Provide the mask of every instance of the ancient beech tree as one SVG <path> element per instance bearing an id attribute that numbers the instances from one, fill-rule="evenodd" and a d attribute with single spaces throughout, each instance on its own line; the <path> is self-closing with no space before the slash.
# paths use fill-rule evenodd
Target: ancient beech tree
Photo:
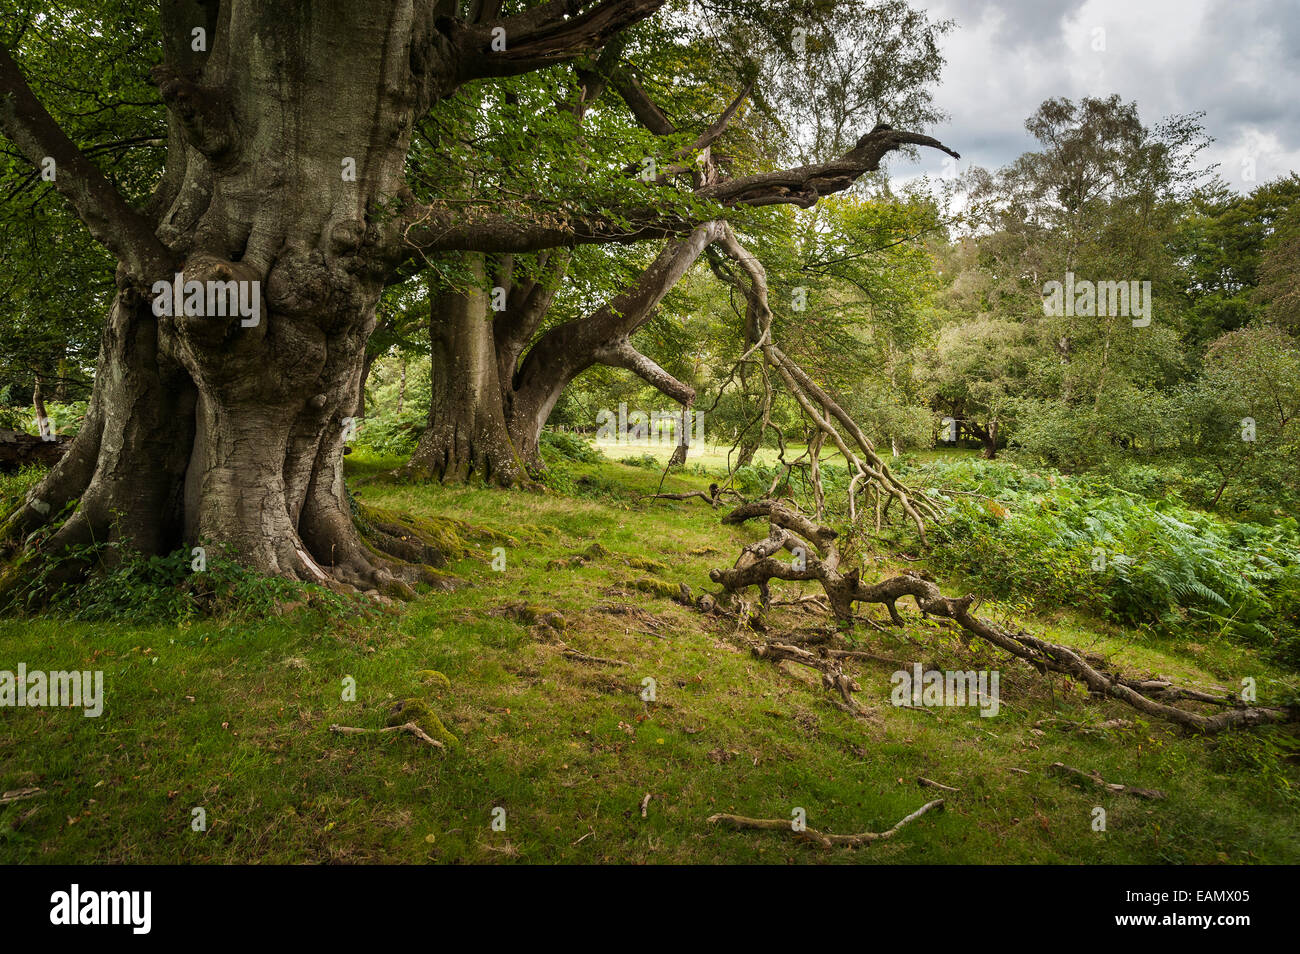
<path id="1" fill-rule="evenodd" d="M 148 202 L 132 207 L 54 121 L 24 76 L 19 54 L 0 47 L 0 130 L 35 167 L 57 168 L 54 183 L 93 236 L 118 259 L 116 293 L 105 321 L 92 396 L 83 427 L 65 457 L 6 520 L 1 539 L 11 554 L 36 535 L 41 555 L 54 558 L 73 547 L 107 542 L 153 554 L 195 544 L 222 546 L 256 571 L 340 587 L 402 593 L 426 571 L 390 540 L 361 538 L 344 490 L 341 456 L 382 289 L 424 254 L 447 253 L 505 256 L 607 241 L 667 240 L 665 250 L 639 283 L 595 315 L 537 343 L 511 373 L 515 414 L 539 428 L 563 383 L 594 359 L 643 366 L 623 345 L 628 316 L 656 301 L 683 267 L 718 235 L 718 221 L 694 221 L 655 205 L 604 215 L 536 216 L 514 206 L 470 213 L 454 202 L 416 198 L 404 179 L 414 124 L 438 102 L 469 81 L 527 73 L 605 48 L 619 33 L 656 12 L 664 0 L 550 0 L 502 17 L 500 0 L 372 0 L 166 0 L 161 5 L 163 49 L 153 77 L 167 109 L 167 167 Z M 728 179 L 705 174 L 694 196 L 719 208 L 778 203 L 808 204 L 849 186 L 893 148 L 936 141 L 880 126 L 838 160 Z M 159 308 L 157 287 L 175 279 L 208 288 L 208 306 Z M 213 286 L 255 295 L 254 317 L 211 309 Z M 451 340 L 447 348 L 480 361 L 484 377 L 499 369 L 502 352 Z M 515 342 L 528 340 L 526 325 L 501 330 Z M 69 559 L 50 580 L 86 569 Z M 452 389 L 442 399 L 459 408 L 466 396 Z M 455 366 L 455 389 L 465 384 L 463 362 Z"/>
<path id="2" fill-rule="evenodd" d="M 826 195 L 841 191 L 878 167 L 885 154 L 906 145 L 925 145 L 957 155 L 934 139 L 881 126 L 862 136 L 851 150 L 835 161 L 733 179 L 723 176 L 710 150 L 747 94 L 748 88 L 689 147 L 689 159 L 660 174 L 661 185 L 683 176 L 695 195 L 718 203 L 718 216 L 669 239 L 653 262 L 624 289 L 586 317 L 552 326 L 538 335 L 569 260 L 562 248 L 547 254 L 542 277 L 511 282 L 511 258 L 503 257 L 489 285 L 510 289 L 504 313 L 495 319 L 484 295 L 475 288 L 431 296 L 433 398 L 428 425 L 407 467 L 409 474 L 459 480 L 474 472 L 484 479 L 506 484 L 517 482 L 527 467 L 537 465 L 540 433 L 564 388 L 585 369 L 597 364 L 628 370 L 687 409 L 695 401 L 695 391 L 634 347 L 630 339 L 653 315 L 656 307 L 710 246 L 738 248 L 725 220 L 728 209 L 783 204 L 810 207 Z M 676 128 L 625 73 L 613 81 L 636 117 L 659 136 L 674 133 Z M 483 279 L 485 266 L 483 256 L 467 256 L 470 270 Z M 622 236 L 611 231 L 606 242 L 645 238 L 645 231 Z"/>
<path id="3" fill-rule="evenodd" d="M 105 325 L 95 384 L 84 426 L 69 452 L 6 523 L 5 540 L 15 543 L 53 519 L 64 519 L 44 550 L 94 542 L 118 542 L 155 554 L 192 540 L 227 546 L 247 565 L 262 572 L 368 589 L 402 588 L 419 570 L 370 551 L 353 525 L 342 483 L 343 420 L 353 409 L 367 340 L 383 285 L 418 246 L 499 251 L 581 241 L 591 229 L 552 224 L 544 240 L 509 221 L 464 222 L 450 210 L 415 204 L 402 178 L 413 122 L 438 100 L 469 80 L 535 70 L 596 48 L 657 9 L 663 0 L 554 0 L 499 19 L 500 3 L 474 3 L 464 17 L 458 4 L 421 0 L 383 0 L 362 4 L 335 0 L 169 0 L 162 4 L 164 47 L 154 77 L 167 105 L 169 132 L 167 170 L 146 208 L 132 208 L 67 137 L 28 85 L 14 53 L 0 49 L 0 129 L 35 166 L 53 161 L 56 184 L 95 238 L 118 258 L 118 289 Z M 239 319 L 154 313 L 152 288 L 179 273 L 188 281 L 258 283 L 261 321 L 249 328 Z"/>

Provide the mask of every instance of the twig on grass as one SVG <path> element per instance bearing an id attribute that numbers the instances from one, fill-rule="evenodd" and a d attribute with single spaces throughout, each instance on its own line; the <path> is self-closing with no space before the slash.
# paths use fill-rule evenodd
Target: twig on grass
<path id="1" fill-rule="evenodd" d="M 29 787 L 25 788 L 7 791 L 0 795 L 0 805 L 4 805 L 35 797 L 44 794 L 44 790 L 38 787 Z"/>
<path id="2" fill-rule="evenodd" d="M 864 832 L 846 835 L 824 833 L 811 828 L 795 829 L 790 819 L 758 819 L 728 814 L 715 814 L 706 820 L 711 824 L 722 824 L 738 830 L 749 829 L 791 832 L 795 837 L 810 840 L 824 848 L 839 846 L 855 847 L 890 838 L 906 825 L 933 810 L 942 810 L 945 802 L 941 799 L 930 802 L 908 815 L 884 832 Z"/>

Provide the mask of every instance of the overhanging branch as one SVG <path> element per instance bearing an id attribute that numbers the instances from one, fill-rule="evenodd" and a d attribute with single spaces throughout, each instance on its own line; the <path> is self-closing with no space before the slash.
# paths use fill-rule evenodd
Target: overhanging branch
<path id="1" fill-rule="evenodd" d="M 132 278 L 144 282 L 172 272 L 172 256 L 156 236 L 147 220 L 132 208 L 102 173 L 72 142 L 34 94 L 9 50 L 0 46 L 0 129 L 36 167 L 41 167 L 48 158 L 54 161 L 53 185 L 70 203 L 93 237 L 113 253 Z"/>
<path id="2" fill-rule="evenodd" d="M 604 0 L 593 5 L 585 0 L 552 0 L 527 12 L 500 20 L 471 24 L 456 20 L 443 21 L 442 28 L 460 53 L 457 76 L 461 83 L 481 78 L 508 76 L 531 72 L 603 46 L 628 27 L 653 15 L 666 0 Z"/>
<path id="3" fill-rule="evenodd" d="M 597 363 L 632 371 L 657 390 L 686 407 L 694 403 L 696 395 L 695 389 L 675 378 L 654 361 L 634 348 L 627 338 L 622 338 L 596 348 L 593 356 Z"/>

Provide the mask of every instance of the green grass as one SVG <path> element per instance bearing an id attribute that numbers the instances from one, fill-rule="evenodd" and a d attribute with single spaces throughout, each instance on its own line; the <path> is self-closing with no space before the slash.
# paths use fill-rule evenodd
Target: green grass
<path id="1" fill-rule="evenodd" d="M 448 567 L 471 585 L 346 618 L 310 607 L 189 625 L 136 627 L 42 619 L 0 621 L 0 669 L 103 669 L 107 706 L 98 720 L 57 709 L 0 709 L 0 791 L 38 785 L 45 795 L 0 807 L 0 862 L 422 862 L 1119 863 L 1300 862 L 1296 819 L 1298 770 L 1283 754 L 1289 731 L 1274 729 L 1207 740 L 1184 737 L 1113 702 L 1090 702 L 1082 692 L 961 642 L 912 615 L 905 631 L 859 634 L 863 649 L 952 668 L 1000 667 L 1002 712 L 990 720 L 973 709 L 906 710 L 890 705 L 890 665 L 864 664 L 854 669 L 870 718 L 852 719 L 805 671 L 761 662 L 733 642 L 730 625 L 633 586 L 636 580 L 686 581 L 696 593 L 761 527 L 730 528 L 702 502 L 634 501 L 659 485 L 659 472 L 616 464 L 568 465 L 583 496 L 402 485 L 384 478 L 394 459 L 349 458 L 354 490 L 365 504 L 458 519 L 478 529 L 472 556 Z M 1161 641 L 1060 612 L 1024 620 L 1051 638 L 1118 654 L 1129 667 L 1214 682 L 1250 666 L 1265 694 L 1283 675 L 1240 648 Z M 960 788 L 942 814 L 927 815 L 890 841 L 855 850 L 817 851 L 778 833 L 717 831 L 704 820 L 715 811 L 785 818 L 802 806 L 811 827 L 838 832 L 882 830 L 935 796 L 918 775 Z M 404 735 L 331 735 L 330 723 L 378 729 L 394 701 L 423 698 L 458 741 L 442 752 Z M 1161 802 L 1083 792 L 1044 771 L 1055 760 L 1169 795 Z M 519 623 L 504 608 L 522 604 L 553 608 L 566 618 L 560 632 Z M 1131 728 L 1084 734 L 1044 720 L 1096 723 L 1119 717 L 1133 720 Z M 511 537 L 504 574 L 489 566 L 501 533 Z M 549 570 L 597 541 L 607 554 Z M 565 657 L 563 647 L 629 665 L 598 665 Z M 706 476 L 672 476 L 665 489 L 707 486 Z M 785 608 L 775 619 L 791 629 L 812 620 Z M 1107 832 L 1091 831 L 1092 809 L 1107 810 Z M 190 830 L 194 807 L 206 809 L 207 832 Z M 657 682 L 657 702 L 639 698 L 646 677 Z M 356 702 L 341 699 L 346 676 L 356 679 Z M 878 553 L 868 572 L 886 572 L 891 555 Z M 497 806 L 506 809 L 506 831 L 490 826 Z"/>

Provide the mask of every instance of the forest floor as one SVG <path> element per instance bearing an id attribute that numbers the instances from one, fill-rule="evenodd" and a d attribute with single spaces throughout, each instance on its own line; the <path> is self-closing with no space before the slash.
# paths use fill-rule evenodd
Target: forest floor
<path id="1" fill-rule="evenodd" d="M 906 607 L 907 627 L 886 633 L 860 627 L 861 650 L 956 669 L 1001 668 L 1001 711 L 987 719 L 975 708 L 902 709 L 891 704 L 891 664 L 852 665 L 866 718 L 841 711 L 808 670 L 760 661 L 734 640 L 734 623 L 701 614 L 669 597 L 680 582 L 709 591 L 708 570 L 729 564 L 765 528 L 724 526 L 704 502 L 636 501 L 659 483 L 659 471 L 613 463 L 571 465 L 585 496 L 394 484 L 385 475 L 396 460 L 350 459 L 352 489 L 365 505 L 458 522 L 472 553 L 446 567 L 470 585 L 397 607 L 345 613 L 320 606 L 267 603 L 226 619 L 142 626 L 43 618 L 0 621 L 0 669 L 104 670 L 106 702 L 100 718 L 85 718 L 79 709 L 0 708 L 0 792 L 38 787 L 38 795 L 0 806 L 0 862 L 123 863 L 207 862 L 1094 863 L 1297 863 L 1300 855 L 1294 759 L 1275 759 L 1257 732 L 1198 739 L 984 651 L 971 650 Z M 1226 678 L 1214 655 L 1147 638 L 1071 613 L 1025 617 L 1024 624 L 1052 640 L 1112 654 L 1127 667 L 1208 682 Z M 937 796 L 947 803 L 883 843 L 823 850 L 780 831 L 731 831 L 706 822 L 716 812 L 787 819 L 801 807 L 811 828 L 838 833 L 882 831 Z M 339 735 L 330 724 L 377 729 L 396 700 L 422 699 L 456 740 L 440 751 L 405 733 Z M 1165 791 L 1162 801 L 1081 789 L 1048 770 L 1055 761 L 1100 774 L 1106 781 Z M 806 612 L 785 607 L 773 615 L 776 629 L 819 622 Z M 670 477 L 664 489 L 705 488 L 708 476 Z M 909 565 L 880 554 L 870 568 L 881 575 Z M 918 786 L 920 776 L 961 790 L 952 794 Z M 505 571 L 492 570 L 494 547 L 505 550 Z M 355 701 L 344 701 L 344 677 L 355 678 Z M 1106 810 L 1105 832 L 1093 830 L 1096 807 Z M 655 701 L 642 700 L 645 679 L 655 682 Z M 558 565 L 600 544 L 589 559 Z M 193 830 L 201 808 L 207 830 Z"/>

